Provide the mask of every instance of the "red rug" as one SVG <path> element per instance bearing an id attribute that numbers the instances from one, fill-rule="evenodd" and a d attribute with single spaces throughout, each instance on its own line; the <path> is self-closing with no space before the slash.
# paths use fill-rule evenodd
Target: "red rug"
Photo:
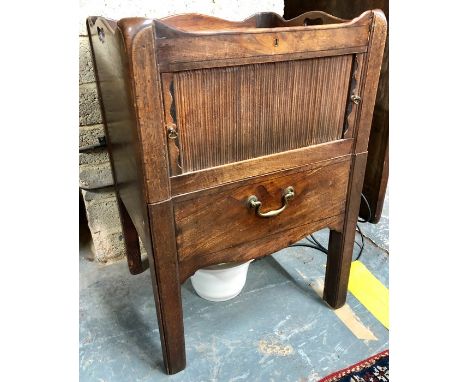
<path id="1" fill-rule="evenodd" d="M 345 369 L 336 372 L 320 380 L 319 382 L 389 382 L 389 351 L 387 350 L 380 353 L 353 365 Z"/>

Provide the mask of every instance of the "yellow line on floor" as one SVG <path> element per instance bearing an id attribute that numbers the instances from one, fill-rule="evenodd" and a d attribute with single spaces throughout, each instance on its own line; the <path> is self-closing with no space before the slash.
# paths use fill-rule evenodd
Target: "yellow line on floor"
<path id="1" fill-rule="evenodd" d="M 346 304 L 340 308 L 333 311 L 340 320 L 358 339 L 367 340 L 371 340 L 373 341 L 378 340 L 370 329 L 366 327 L 348 304 Z M 321 298 L 323 297 L 323 292 L 324 286 L 323 279 L 318 279 L 308 285 L 314 290 L 317 295 Z M 295 269 L 304 280 L 308 281 L 307 277 L 299 270 Z"/>
<path id="2" fill-rule="evenodd" d="M 342 322 L 358 339 L 367 340 L 378 340 L 370 329 L 365 326 L 349 305 L 346 302 L 345 305 L 338 309 L 332 310 L 336 315 Z M 324 287 L 323 280 L 319 279 L 314 282 L 311 286 L 314 291 L 321 297 L 323 296 L 323 289 Z"/>
<path id="3" fill-rule="evenodd" d="M 389 290 L 368 270 L 364 264 L 359 261 L 352 262 L 348 289 L 372 315 L 388 329 L 389 327 Z"/>

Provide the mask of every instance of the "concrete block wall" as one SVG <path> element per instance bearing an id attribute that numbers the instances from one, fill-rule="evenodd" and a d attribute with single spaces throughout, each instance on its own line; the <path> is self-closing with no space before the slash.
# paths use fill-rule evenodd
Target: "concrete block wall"
<path id="1" fill-rule="evenodd" d="M 271 11 L 283 16 L 284 0 L 278 0 L 176 0 L 168 1 L 146 0 L 116 0 L 111 2 L 104 0 L 80 0 L 79 47 L 80 51 L 79 74 L 79 141 L 80 147 L 86 146 L 98 143 L 98 138 L 104 135 L 103 121 L 100 109 L 95 77 L 86 27 L 86 16 L 99 15 L 117 19 L 125 17 L 138 16 L 154 18 L 160 18 L 175 14 L 186 13 L 201 13 L 232 20 L 242 20 L 257 12 Z M 106 148 L 101 148 L 79 154 L 79 182 L 83 197 L 95 251 L 95 259 L 99 262 L 112 262 L 124 258 L 125 253 L 115 194 L 112 187 L 113 181 L 108 154 Z"/>

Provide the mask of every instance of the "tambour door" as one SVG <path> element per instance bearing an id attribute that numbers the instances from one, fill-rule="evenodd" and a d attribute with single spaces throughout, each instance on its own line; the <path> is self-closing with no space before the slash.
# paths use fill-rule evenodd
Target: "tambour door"
<path id="1" fill-rule="evenodd" d="M 367 51 L 372 13 L 366 13 L 351 21 L 331 17 L 320 12 L 312 12 L 305 16 L 286 21 L 271 14 L 261 14 L 240 22 L 230 22 L 205 16 L 175 16 L 155 22 L 156 54 L 161 80 L 171 177 L 175 177 L 212 168 L 353 137 L 353 124 L 357 117 L 363 57 Z"/>
<path id="2" fill-rule="evenodd" d="M 350 91 L 354 54 L 277 62 L 262 63 L 216 68 L 207 68 L 163 74 L 163 88 L 168 134 L 168 142 L 171 170 L 172 175 L 182 174 L 328 142 L 342 139 L 347 128 L 346 118 L 349 113 Z"/>

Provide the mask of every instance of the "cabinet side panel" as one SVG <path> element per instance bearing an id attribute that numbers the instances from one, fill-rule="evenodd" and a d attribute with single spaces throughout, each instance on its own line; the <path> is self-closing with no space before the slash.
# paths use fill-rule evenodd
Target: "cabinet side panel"
<path id="1" fill-rule="evenodd" d="M 147 251 L 151 251 L 151 242 L 148 229 L 148 221 L 144 191 L 143 173 L 141 166 L 141 155 L 138 137 L 136 119 L 132 101 L 131 88 L 129 81 L 128 66 L 121 33 L 116 25 L 102 18 L 89 18 L 88 27 L 100 98 L 105 124 L 106 135 L 116 189 L 122 201 L 125 205 L 132 221 Z"/>

